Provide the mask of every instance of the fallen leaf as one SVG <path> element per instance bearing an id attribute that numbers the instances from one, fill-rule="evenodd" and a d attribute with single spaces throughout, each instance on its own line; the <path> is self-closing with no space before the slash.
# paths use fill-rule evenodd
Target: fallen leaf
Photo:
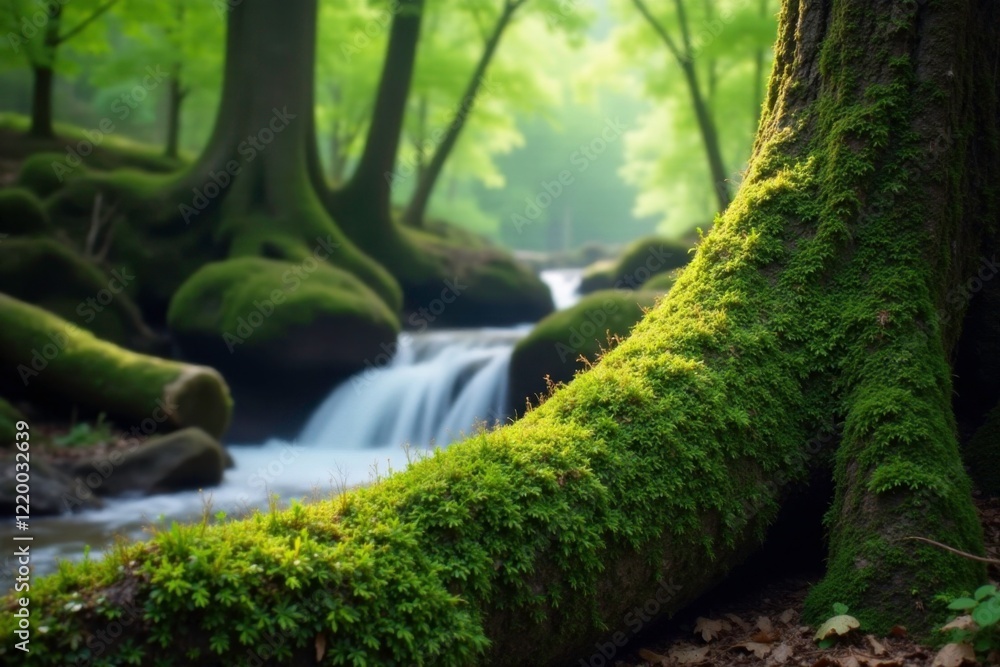
<path id="1" fill-rule="evenodd" d="M 703 647 L 686 646 L 673 648 L 669 652 L 669 658 L 679 664 L 694 664 L 699 663 L 705 660 L 709 652 L 709 647 Z"/>
<path id="2" fill-rule="evenodd" d="M 860 663 L 857 657 L 850 653 L 842 662 L 842 667 L 860 667 Z"/>
<path id="3" fill-rule="evenodd" d="M 768 617 L 764 616 L 759 616 L 757 619 L 757 626 L 761 631 L 769 633 L 773 631 L 773 625 L 771 621 Z"/>
<path id="4" fill-rule="evenodd" d="M 316 661 L 317 663 L 321 662 L 325 654 L 326 648 L 326 638 L 324 633 L 318 633 L 315 638 L 315 645 Z"/>
<path id="5" fill-rule="evenodd" d="M 695 624 L 694 632 L 701 634 L 704 641 L 709 642 L 718 637 L 724 627 L 723 621 L 701 617 L 697 617 Z"/>
<path id="6" fill-rule="evenodd" d="M 963 630 L 975 631 L 978 627 L 970 615 L 964 615 L 956 618 L 944 626 L 939 630 L 943 632 L 954 629 Z"/>
<path id="7" fill-rule="evenodd" d="M 746 632 L 750 630 L 750 625 L 737 615 L 732 613 L 727 613 L 726 617 L 738 626 L 739 626 L 742 631 Z"/>
<path id="8" fill-rule="evenodd" d="M 779 616 L 779 620 L 786 625 L 790 625 L 792 620 L 796 617 L 796 613 L 794 609 L 787 609 Z"/>
<path id="9" fill-rule="evenodd" d="M 897 625 L 891 628 L 889 632 L 890 635 L 896 638 L 903 638 L 907 637 L 908 633 L 907 629 L 903 626 Z"/>
<path id="10" fill-rule="evenodd" d="M 964 664 L 976 664 L 976 658 L 972 645 L 961 643 L 948 643 L 937 654 L 932 663 L 932 667 L 959 667 Z"/>
<path id="11" fill-rule="evenodd" d="M 885 654 L 887 652 L 885 646 L 878 641 L 874 636 L 869 634 L 865 637 L 871 646 L 876 656 L 880 656 Z"/>
<path id="12" fill-rule="evenodd" d="M 757 658 L 762 659 L 767 656 L 771 649 L 771 645 L 751 641 L 735 644 L 734 648 L 742 648 L 754 654 Z"/>
<path id="13" fill-rule="evenodd" d="M 783 664 L 791 658 L 794 650 L 786 643 L 782 643 L 772 651 L 770 659 L 773 664 Z"/>
<path id="14" fill-rule="evenodd" d="M 779 633 L 771 631 L 772 632 L 759 631 L 751 636 L 751 640 L 756 642 L 769 644 L 778 641 L 780 638 Z"/>
<path id="15" fill-rule="evenodd" d="M 868 657 L 863 660 L 868 667 L 903 667 L 903 662 L 900 658 L 884 659 L 880 659 L 872 657 Z"/>
<path id="16" fill-rule="evenodd" d="M 821 641 L 835 635 L 839 636 L 843 636 L 860 627 L 860 622 L 854 617 L 846 614 L 832 617 L 828 620 L 820 627 L 815 636 L 815 641 Z"/>
<path id="17" fill-rule="evenodd" d="M 646 649 L 640 649 L 637 654 L 647 662 L 654 665 L 659 665 L 663 667 L 668 667 L 670 664 L 670 659 L 666 656 L 661 655 Z"/>

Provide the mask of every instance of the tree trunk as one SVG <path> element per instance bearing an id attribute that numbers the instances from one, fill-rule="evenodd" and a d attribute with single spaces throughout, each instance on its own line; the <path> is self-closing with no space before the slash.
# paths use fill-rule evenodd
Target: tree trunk
<path id="1" fill-rule="evenodd" d="M 387 245 L 394 246 L 398 235 L 391 216 L 391 195 L 394 167 L 400 143 L 407 100 L 411 84 L 423 12 L 423 0 L 402 0 L 391 27 L 388 46 L 364 151 L 353 175 L 346 186 L 329 197 L 331 213 L 348 235 L 365 251 L 383 260 L 382 248 Z"/>
<path id="2" fill-rule="evenodd" d="M 36 66 L 32 68 L 33 74 L 33 90 L 31 112 L 31 123 L 29 132 L 32 136 L 42 138 L 50 138 L 54 137 L 52 113 L 52 97 L 54 78 L 54 73 L 52 68 L 48 66 Z"/>
<path id="3" fill-rule="evenodd" d="M 179 65 L 173 68 L 168 86 L 167 113 L 167 134 L 165 156 L 171 158 L 178 158 L 179 152 L 181 125 L 181 109 L 185 95 L 180 78 L 181 69 Z"/>
<path id="4" fill-rule="evenodd" d="M 830 616 L 832 602 L 844 602 L 872 633 L 900 623 L 919 635 L 939 619 L 932 597 L 972 589 L 986 578 L 982 566 L 905 537 L 920 535 L 969 552 L 981 552 L 981 534 L 955 440 L 948 355 L 957 338 L 964 307 L 948 305 L 948 293 L 975 272 L 985 237 L 997 234 L 1000 144 L 995 64 L 1000 53 L 1000 8 L 990 0 L 900 4 L 897 0 L 785 1 L 774 70 L 751 163 L 741 188 L 669 294 L 617 348 L 518 422 L 453 446 L 370 488 L 291 511 L 183 533 L 59 575 L 60 592 L 94 585 L 144 609 L 145 622 L 127 625 L 111 653 L 127 644 L 155 650 L 168 637 L 197 664 L 215 664 L 212 646 L 244 656 L 275 635 L 280 664 L 302 664 L 322 646 L 327 660 L 374 664 L 511 665 L 605 664 L 634 633 L 696 599 L 760 545 L 785 496 L 804 481 L 810 468 L 836 468 L 837 496 L 828 518 L 831 532 L 829 571 L 806 606 L 810 622 Z M 58 664 L 73 640 L 107 628 L 98 593 L 80 596 L 81 609 L 68 611 L 64 594 L 42 587 L 32 600 L 32 616 L 62 630 L 31 638 L 44 645 L 40 664 Z M 14 616 L 0 617 L 0 633 L 13 633 Z M 240 602 L 199 605 L 198 599 Z"/>
<path id="5" fill-rule="evenodd" d="M 62 7 L 57 5 L 53 9 L 50 19 L 45 27 L 44 44 L 44 62 L 32 64 L 33 79 L 33 89 L 31 113 L 31 123 L 29 131 L 30 136 L 42 138 L 54 138 L 53 115 L 53 102 L 54 70 L 59 42 L 59 30 Z"/>
<path id="6" fill-rule="evenodd" d="M 134 192 L 134 178 L 76 179 L 60 191 L 59 214 L 72 212 L 81 199 L 88 207 L 93 199 L 82 194 L 97 189 L 107 192 L 106 201 L 123 205 L 119 212 L 130 220 L 137 230 L 151 230 L 154 244 L 173 239 L 186 244 L 188 254 L 215 260 L 230 256 L 258 256 L 298 263 L 309 255 L 320 239 L 337 247 L 328 262 L 357 276 L 396 311 L 401 305 L 399 286 L 386 269 L 358 249 L 324 209 L 325 184 L 312 179 L 316 155 L 313 87 L 317 0 L 305 0 L 286 6 L 273 3 L 238 3 L 229 12 L 222 97 L 212 133 L 197 162 L 179 176 L 163 177 L 160 191 L 153 194 L 145 183 L 141 193 Z M 136 268 L 140 290 L 156 288 L 155 299 L 171 298 L 185 276 L 174 264 L 157 264 L 165 255 L 141 245 L 128 249 L 132 259 L 139 253 L 146 261 Z"/>
<path id="7" fill-rule="evenodd" d="M 501 41 L 502 36 L 520 3 L 505 2 L 504 8 L 487 40 L 482 54 L 462 96 L 458 109 L 448 128 L 423 172 L 403 217 L 405 224 L 416 227 L 422 226 L 424 216 L 432 194 L 446 162 L 456 144 L 476 102 L 477 97 L 484 82 L 487 70 Z"/>

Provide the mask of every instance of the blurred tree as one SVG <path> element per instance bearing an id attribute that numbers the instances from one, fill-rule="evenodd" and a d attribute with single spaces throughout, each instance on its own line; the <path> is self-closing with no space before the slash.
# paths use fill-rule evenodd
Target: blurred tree
<path id="1" fill-rule="evenodd" d="M 678 234 L 707 220 L 723 206 L 740 175 L 734 166 L 746 163 L 759 114 L 765 74 L 775 30 L 776 0 L 675 0 L 671 7 L 654 10 L 642 0 L 618 0 L 617 12 L 625 21 L 615 32 L 619 55 L 618 67 L 638 67 L 640 79 L 636 82 L 657 105 L 640 120 L 627 139 L 627 165 L 622 174 L 641 189 L 635 212 L 640 215 L 667 215 L 669 232 Z M 674 50 L 667 44 L 670 59 L 648 59 L 649 50 L 657 44 L 666 45 L 668 39 Z M 707 156 L 701 164 L 691 162 L 691 155 L 698 150 Z"/>
<path id="2" fill-rule="evenodd" d="M 165 153 L 168 157 L 177 157 L 182 143 L 182 121 L 184 104 L 193 94 L 216 93 L 221 83 L 223 50 L 225 41 L 225 23 L 211 5 L 200 0 L 175 0 L 169 4 L 151 0 L 132 0 L 117 7 L 113 13 L 120 21 L 122 31 L 127 39 L 94 65 L 89 79 L 96 85 L 105 89 L 133 81 L 137 63 L 145 63 L 168 72 L 165 94 L 165 123 L 164 131 Z"/>
<path id="3" fill-rule="evenodd" d="M 58 58 L 59 49 L 72 39 L 77 48 L 84 50 L 101 48 L 104 40 L 100 29 L 92 29 L 91 25 L 101 27 L 97 20 L 115 5 L 119 0 L 78 0 L 72 3 L 56 2 L 39 3 L 26 0 L 5 0 L 0 6 L 0 23 L 10 50 L 4 49 L 0 55 L 3 59 L 23 61 L 31 68 L 34 82 L 31 112 L 30 135 L 40 137 L 54 137 L 53 123 L 52 94 L 55 76 L 64 61 Z"/>
<path id="4" fill-rule="evenodd" d="M 550 24 L 568 30 L 579 30 L 587 25 L 588 14 L 564 0 L 515 0 L 504 0 L 498 5 L 471 4 L 466 6 L 480 33 L 483 47 L 445 130 L 439 137 L 430 137 L 429 142 L 423 137 L 417 152 L 420 160 L 418 182 L 403 216 L 403 221 L 410 226 L 421 226 L 433 191 L 443 172 L 445 163 L 453 151 L 482 91 L 491 89 L 487 72 L 497 52 L 500 42 L 519 9 L 528 3 L 535 11 L 560 20 L 550 20 Z M 433 153 L 425 165 L 425 153 L 429 144 L 433 146 Z"/>

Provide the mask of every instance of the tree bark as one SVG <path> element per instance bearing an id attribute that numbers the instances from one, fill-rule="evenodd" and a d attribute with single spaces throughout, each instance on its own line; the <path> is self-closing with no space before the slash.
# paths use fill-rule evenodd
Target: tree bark
<path id="1" fill-rule="evenodd" d="M 31 123 L 29 132 L 31 136 L 42 138 L 54 138 L 52 111 L 52 97 L 54 78 L 54 73 L 52 68 L 48 66 L 36 66 L 32 68 L 33 74 L 33 90 L 31 112 Z"/>
<path id="2" fill-rule="evenodd" d="M 403 217 L 404 224 L 415 227 L 422 226 L 425 213 L 434 189 L 442 173 L 446 162 L 459 139 L 485 80 L 486 72 L 495 54 L 504 33 L 517 9 L 523 4 L 523 0 L 506 0 L 501 14 L 486 41 L 484 49 L 462 96 L 457 110 L 426 168 L 420 170 L 419 181 Z"/>
<path id="3" fill-rule="evenodd" d="M 178 64 L 172 70 L 168 87 L 167 110 L 167 133 L 165 155 L 170 158 L 177 158 L 179 153 L 181 126 L 181 112 L 183 101 L 186 95 L 181 82 L 181 68 Z"/>
<path id="4" fill-rule="evenodd" d="M 399 150 L 407 101 L 412 80 L 423 12 L 423 0 L 402 0 L 390 30 L 389 41 L 364 150 L 354 173 L 346 186 L 329 197 L 331 213 L 345 231 L 361 248 L 377 257 L 381 255 L 380 248 L 398 237 L 391 215 L 391 194 L 395 161 Z"/>
<path id="5" fill-rule="evenodd" d="M 968 552 L 981 553 L 981 534 L 954 434 L 949 360 L 965 307 L 948 304 L 948 293 L 975 271 L 984 242 L 997 233 L 1000 168 L 999 93 L 994 67 L 1000 52 L 1000 8 L 990 0 L 900 4 L 897 0 L 785 1 L 773 74 L 749 170 L 733 203 L 721 216 L 668 296 L 613 351 L 518 422 L 451 447 L 364 491 L 238 524 L 193 528 L 181 538 L 135 548 L 116 559 L 60 574 L 60 591 L 100 584 L 143 608 L 148 622 L 125 627 L 132 645 L 159 647 L 156 638 L 176 638 L 176 650 L 202 656 L 188 664 L 215 664 L 208 640 L 242 654 L 257 645 L 237 628 L 270 627 L 283 638 L 277 662 L 292 665 L 314 658 L 321 644 L 328 659 L 383 664 L 559 665 L 603 654 L 601 665 L 642 628 L 697 598 L 759 546 L 788 492 L 805 482 L 810 469 L 835 469 L 836 497 L 828 518 L 831 536 L 828 573 L 807 601 L 808 622 L 831 616 L 833 602 L 846 603 L 868 631 L 880 632 L 900 623 L 919 635 L 938 620 L 932 597 L 972 589 L 986 578 L 981 565 L 905 537 L 926 537 Z M 42 636 L 41 661 L 106 626 L 97 595 L 80 596 L 83 609 L 68 612 L 64 594 L 32 599 L 32 612 L 63 631 Z M 203 589 L 205 600 L 240 599 L 239 606 L 196 605 L 189 591 Z M 0 618 L 0 634 L 14 631 L 13 614 Z"/>
<path id="6" fill-rule="evenodd" d="M 314 74 L 317 0 L 306 0 L 289 5 L 242 2 L 229 10 L 222 95 L 212 133 L 198 160 L 182 174 L 163 177 L 158 190 L 145 185 L 141 194 L 132 191 L 134 180 L 114 178 L 76 179 L 58 193 L 58 215 L 71 215 L 81 201 L 89 207 L 94 199 L 85 195 L 95 190 L 106 192 L 105 201 L 123 203 L 119 210 L 138 230 L 152 234 L 155 250 L 144 243 L 123 250 L 121 261 L 134 263 L 140 290 L 156 290 L 141 301 L 169 300 L 186 276 L 175 266 L 177 259 L 162 252 L 163 241 L 184 243 L 186 254 L 215 260 L 231 256 L 258 256 L 293 262 L 303 261 L 321 239 L 336 248 L 328 262 L 355 275 L 379 294 L 392 310 L 398 310 L 402 301 L 398 284 L 385 268 L 359 250 L 325 208 L 326 185 L 314 179 L 314 160 L 318 160 L 315 138 L 314 101 Z M 166 311 L 165 303 L 156 309 Z"/>

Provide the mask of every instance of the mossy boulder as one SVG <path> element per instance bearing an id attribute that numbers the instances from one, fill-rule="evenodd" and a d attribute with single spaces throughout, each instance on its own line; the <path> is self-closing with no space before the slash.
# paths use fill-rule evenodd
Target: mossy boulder
<path id="1" fill-rule="evenodd" d="M 47 233 L 51 230 L 51 226 L 40 200 L 36 194 L 30 190 L 18 187 L 0 190 L 0 234 L 17 236 Z"/>
<path id="2" fill-rule="evenodd" d="M 685 266 L 690 259 L 689 247 L 682 243 L 668 239 L 653 236 L 640 239 L 631 244 L 617 260 L 604 260 L 594 263 L 586 269 L 580 287 L 580 292 L 586 294 L 605 289 L 637 289 L 652 277 Z"/>
<path id="3" fill-rule="evenodd" d="M 119 495 L 125 493 L 151 493 L 203 488 L 215 485 L 222 481 L 228 458 L 221 444 L 200 428 L 192 427 L 143 441 L 133 440 L 121 450 L 115 449 L 96 457 L 75 462 L 71 476 L 96 480 L 91 488 L 97 496 Z"/>
<path id="4" fill-rule="evenodd" d="M 681 269 L 675 269 L 673 270 L 656 274 L 648 280 L 642 285 L 642 290 L 664 293 L 669 292 L 680 276 Z"/>
<path id="5" fill-rule="evenodd" d="M 609 338 L 626 337 L 631 329 L 656 302 L 658 293 L 647 291 L 607 290 L 588 295 L 572 307 L 553 314 L 541 321 L 514 349 L 510 367 L 510 388 L 511 406 L 516 413 L 523 413 L 526 399 L 537 402 L 537 396 L 546 394 L 548 386 L 546 375 L 554 383 L 567 383 L 587 365 L 580 361 L 581 356 L 593 363 L 604 349 L 609 347 Z"/>
<path id="6" fill-rule="evenodd" d="M 489 244 L 485 239 L 443 223 L 437 223 L 436 232 L 408 229 L 404 232 L 418 255 L 416 261 L 407 263 L 397 274 L 404 291 L 407 325 L 420 328 L 427 326 L 442 327 L 503 326 L 538 321 L 553 311 L 554 307 L 550 291 L 533 269 L 517 260 L 507 251 Z"/>
<path id="7" fill-rule="evenodd" d="M 65 154 L 49 152 L 40 152 L 27 157 L 22 164 L 15 185 L 28 189 L 44 199 L 64 186 L 70 180 L 78 177 L 87 171 L 83 165 L 71 166 L 67 163 Z"/>
<path id="8" fill-rule="evenodd" d="M 85 259 L 67 245 L 49 238 L 12 238 L 0 243 L 0 291 L 45 309 L 92 332 L 97 336 L 123 346 L 142 351 L 153 351 L 160 344 L 155 335 L 144 323 L 140 311 L 126 292 L 136 277 L 125 267 L 116 268 L 107 273 L 92 262 Z"/>
<path id="9" fill-rule="evenodd" d="M 184 353 L 191 358 L 211 363 L 227 374 L 249 375 L 264 383 L 273 383 L 276 378 L 308 374 L 324 374 L 330 378 L 364 368 L 364 362 L 382 352 L 382 346 L 392 344 L 399 330 L 399 322 L 382 299 L 350 273 L 317 261 L 296 263 L 252 257 L 243 257 L 207 264 L 182 285 L 169 305 L 168 322 Z"/>
<path id="10" fill-rule="evenodd" d="M 74 324 L 47 311 L 4 294 L 0 294 L 0 390 L 11 399 L 23 397 L 40 404 L 63 407 L 79 407 L 94 413 L 104 412 L 124 425 L 136 425 L 162 432 L 197 425 L 216 438 L 224 433 L 230 421 L 232 402 L 227 385 L 216 370 L 136 353 L 100 339 Z"/>
<path id="11" fill-rule="evenodd" d="M 101 506 L 100 501 L 89 494 L 70 503 L 65 502 L 67 498 L 74 498 L 78 495 L 76 487 L 78 483 L 58 467 L 36 455 L 30 459 L 30 503 L 29 508 L 31 516 L 50 516 L 60 514 L 70 509 L 87 509 Z M 18 512 L 17 475 L 18 471 L 15 453 L 11 452 L 0 456 L 0 516 L 14 516 L 25 512 Z"/>

